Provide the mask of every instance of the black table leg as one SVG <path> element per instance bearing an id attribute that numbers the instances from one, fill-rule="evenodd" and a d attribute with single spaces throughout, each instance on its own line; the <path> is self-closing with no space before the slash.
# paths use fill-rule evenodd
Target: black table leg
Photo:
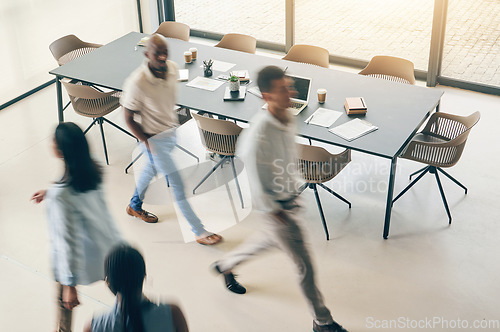
<path id="1" fill-rule="evenodd" d="M 57 99 L 58 115 L 59 123 L 64 122 L 63 106 L 62 93 L 60 78 L 62 78 L 60 76 L 56 76 L 56 83 Z"/>
<path id="2" fill-rule="evenodd" d="M 387 239 L 389 232 L 390 222 L 392 207 L 392 202 L 394 190 L 395 176 L 396 175 L 397 157 L 395 157 L 391 159 L 391 167 L 388 187 L 386 207 L 385 221 L 383 235 L 383 239 Z"/>

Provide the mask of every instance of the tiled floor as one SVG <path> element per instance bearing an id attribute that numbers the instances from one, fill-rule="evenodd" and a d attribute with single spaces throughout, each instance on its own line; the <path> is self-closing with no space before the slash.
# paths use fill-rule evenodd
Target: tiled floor
<path id="1" fill-rule="evenodd" d="M 312 191 L 304 193 L 305 215 L 303 226 L 310 240 L 320 288 L 335 318 L 351 331 L 369 331 L 389 320 L 412 325 L 424 320 L 437 321 L 444 318 L 451 327 L 459 319 L 470 324 L 498 319 L 500 264 L 498 258 L 500 248 L 499 171 L 498 124 L 500 120 L 500 98 L 456 89 L 437 87 L 445 91 L 441 111 L 465 115 L 480 109 L 482 118 L 471 134 L 461 161 L 449 171 L 470 188 L 468 195 L 448 180 L 442 180 L 454 216 L 450 227 L 434 179 L 428 176 L 397 202 L 393 210 L 390 238 L 383 241 L 382 233 L 389 160 L 353 153 L 351 164 L 328 185 L 340 192 L 353 203 L 352 209 L 322 191 L 321 195 L 332 238 L 326 242 Z M 220 222 L 233 225 L 221 232 L 226 241 L 214 247 L 204 247 L 192 242 L 185 243 L 182 224 L 178 223 L 175 206 L 165 197 L 163 205 L 155 205 L 154 197 L 147 206 L 161 218 L 159 224 L 149 225 L 126 216 L 125 208 L 134 188 L 134 176 L 123 171 L 130 160 L 136 142 L 110 127 L 105 127 L 111 164 L 105 167 L 105 187 L 109 206 L 124 236 L 144 253 L 148 270 L 146 289 L 153 299 L 173 299 L 181 304 L 192 331 L 258 332 L 263 331 L 311 331 L 311 318 L 296 283 L 293 269 L 287 257 L 276 251 L 263 255 L 237 269 L 239 279 L 249 290 L 241 297 L 225 290 L 220 279 L 209 272 L 209 264 L 240 243 L 258 228 L 259 216 L 249 208 L 241 210 L 233 181 L 211 181 L 192 201 L 194 207 L 209 227 L 221 227 Z M 55 87 L 52 86 L 0 113 L 0 331 L 50 331 L 54 323 L 54 288 L 50 266 L 45 207 L 32 204 L 28 199 L 34 191 L 48 186 L 60 173 L 60 162 L 51 155 L 50 140 L 56 121 Z M 112 304 L 113 298 L 103 282 L 79 288 L 82 305 L 75 311 L 74 330 L 78 332 L 95 311 L 105 310 Z M 195 125 L 190 122 L 179 130 L 179 143 L 197 154 L 202 160 L 198 167 L 195 160 L 179 151 L 177 160 L 186 173 L 208 165 Z M 419 168 L 418 164 L 402 160 L 398 162 L 396 193 L 406 185 L 408 174 Z M 99 133 L 96 127 L 87 135 L 95 157 L 103 163 L 104 158 Z M 84 126 L 90 122 L 67 109 L 66 119 Z M 121 110 L 110 114 L 110 119 L 123 124 Z M 439 323 L 435 331 L 449 331 Z M 380 327 L 380 331 L 406 330 Z M 251 200 L 244 189 L 246 204 Z M 244 184 L 244 171 L 239 177 Z"/>

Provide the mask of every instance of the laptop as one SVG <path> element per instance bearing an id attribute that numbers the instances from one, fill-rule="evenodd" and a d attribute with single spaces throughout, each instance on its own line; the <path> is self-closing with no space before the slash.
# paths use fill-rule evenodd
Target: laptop
<path id="1" fill-rule="evenodd" d="M 297 95 L 293 98 L 291 98 L 291 107 L 288 108 L 291 114 L 295 116 L 299 114 L 303 109 L 307 107 L 311 84 L 311 79 L 303 77 L 287 74 L 284 75 L 293 81 L 293 88 L 297 91 Z M 267 109 L 267 103 L 261 108 Z"/>

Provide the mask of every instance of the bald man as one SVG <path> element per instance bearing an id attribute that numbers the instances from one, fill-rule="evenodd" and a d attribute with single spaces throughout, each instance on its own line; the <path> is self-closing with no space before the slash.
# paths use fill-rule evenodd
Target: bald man
<path id="1" fill-rule="evenodd" d="M 148 156 L 148 163 L 140 176 L 133 196 L 126 210 L 129 215 L 139 218 L 148 223 L 154 223 L 158 221 L 157 216 L 143 209 L 142 206 L 145 194 L 150 182 L 158 171 L 167 176 L 172 187 L 176 201 L 182 213 L 189 223 L 198 243 L 206 245 L 213 245 L 222 240 L 221 236 L 207 231 L 185 197 L 183 182 L 177 171 L 171 152 L 176 143 L 175 129 L 179 126 L 176 108 L 176 100 L 178 69 L 176 64 L 168 59 L 168 49 L 166 40 L 162 35 L 154 34 L 148 41 L 145 53 L 146 61 L 130 75 L 125 82 L 121 99 L 121 103 L 125 111 L 125 120 L 131 130 L 140 141 L 145 156 Z"/>

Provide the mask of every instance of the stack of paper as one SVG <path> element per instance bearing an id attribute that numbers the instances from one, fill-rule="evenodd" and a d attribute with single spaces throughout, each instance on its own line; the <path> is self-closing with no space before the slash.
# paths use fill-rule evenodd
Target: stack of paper
<path id="1" fill-rule="evenodd" d="M 364 120 L 358 119 L 354 119 L 336 127 L 329 129 L 330 132 L 348 141 L 351 141 L 362 136 L 378 129 L 379 128 Z"/>
<path id="2" fill-rule="evenodd" d="M 203 77 L 199 76 L 194 79 L 185 85 L 187 86 L 206 90 L 210 91 L 214 91 L 222 85 L 224 84 L 223 82 Z"/>
<path id="3" fill-rule="evenodd" d="M 307 118 L 304 122 L 308 124 L 324 127 L 330 127 L 343 113 L 341 112 L 328 109 L 324 108 L 318 108 L 311 116 Z"/>

